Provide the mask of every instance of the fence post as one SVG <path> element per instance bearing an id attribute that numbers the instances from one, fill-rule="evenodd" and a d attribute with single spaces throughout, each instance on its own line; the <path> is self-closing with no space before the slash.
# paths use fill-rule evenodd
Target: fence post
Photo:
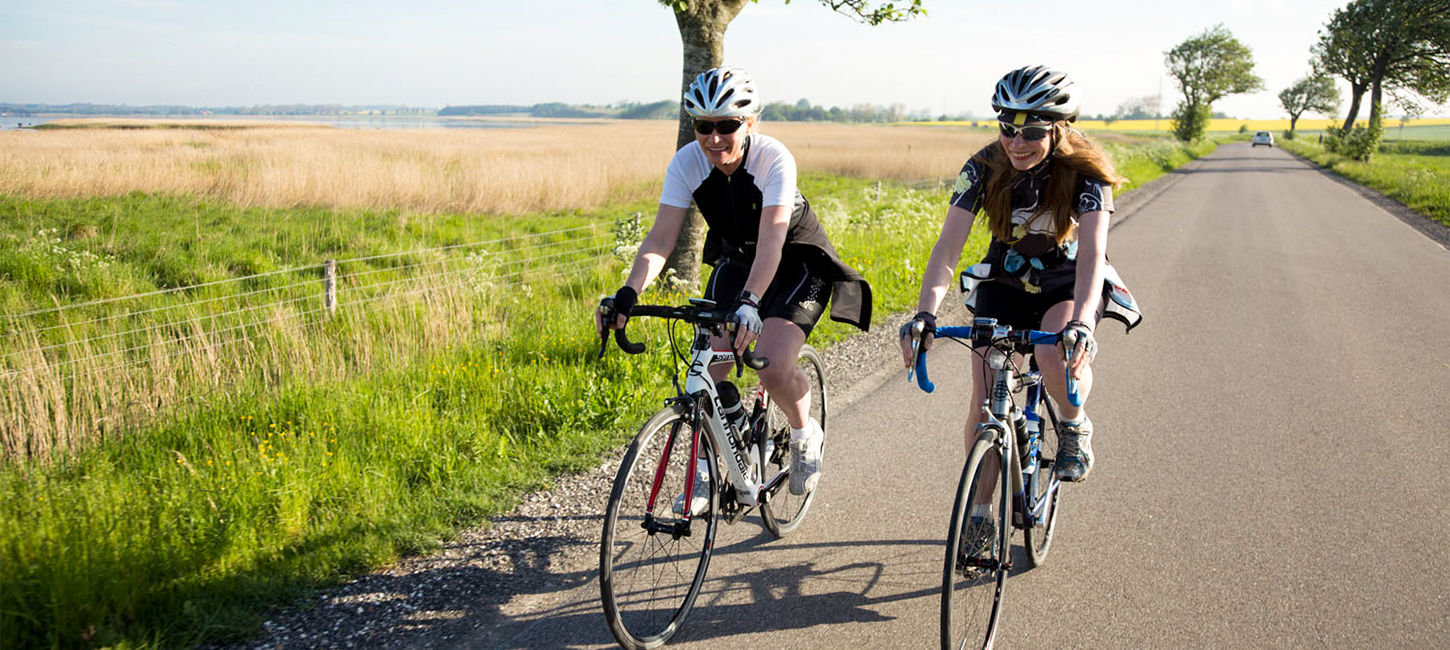
<path id="1" fill-rule="evenodd" d="M 336 261 L 332 259 L 325 260 L 324 287 L 324 306 L 327 314 L 330 316 L 334 314 L 336 309 Z"/>
<path id="2" fill-rule="evenodd" d="M 882 193 L 882 183 L 879 179 L 876 183 L 876 201 L 879 202 L 881 201 Z"/>

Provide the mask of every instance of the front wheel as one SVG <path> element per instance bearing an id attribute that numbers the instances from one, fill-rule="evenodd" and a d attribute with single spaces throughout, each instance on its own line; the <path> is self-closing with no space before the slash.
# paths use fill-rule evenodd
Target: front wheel
<path id="1" fill-rule="evenodd" d="M 1037 514 L 1033 526 L 1025 528 L 1024 541 L 1032 567 L 1041 566 L 1046 560 L 1054 535 L 1059 506 L 1062 484 L 1055 476 L 1058 443 L 1057 432 L 1058 420 L 1055 407 L 1051 403 L 1045 394 L 1038 410 L 1042 416 L 1042 426 L 1036 471 L 1029 477 L 1024 477 L 1028 494 L 1028 504 Z"/>
<path id="2" fill-rule="evenodd" d="M 800 495 L 793 495 L 788 488 L 791 455 L 789 447 L 790 428 L 783 413 L 772 402 L 765 423 L 772 445 L 772 451 L 767 459 L 763 478 L 767 481 L 777 478 L 774 489 L 770 490 L 760 508 L 762 519 L 772 535 L 778 539 L 798 528 L 813 500 L 815 489 Z M 824 364 L 820 355 L 812 346 L 804 345 L 798 355 L 797 365 L 804 373 L 809 383 L 810 397 L 808 416 L 817 420 L 824 434 L 829 432 L 827 421 L 828 399 Z M 822 444 L 822 472 L 824 468 L 825 438 Z"/>
<path id="3" fill-rule="evenodd" d="M 943 650 L 989 649 L 993 647 L 1002 607 L 1002 597 L 1009 568 L 1011 519 L 1006 466 L 999 443 L 990 435 L 979 439 L 973 446 L 960 480 L 948 535 L 942 585 L 940 618 L 941 646 Z M 986 506 L 986 512 L 972 517 L 973 503 Z"/>
<path id="4" fill-rule="evenodd" d="M 685 525 L 682 515 L 674 512 L 675 499 L 684 493 L 687 472 L 697 472 L 698 462 L 690 457 L 693 429 L 687 407 L 677 405 L 658 412 L 644 425 L 622 459 L 607 506 L 600 551 L 600 579 L 601 597 L 609 629 L 622 647 L 632 650 L 656 648 L 668 641 L 679 629 L 697 597 L 707 572 L 716 531 L 719 477 L 708 435 L 700 435 L 700 455 L 709 460 L 708 506 Z"/>

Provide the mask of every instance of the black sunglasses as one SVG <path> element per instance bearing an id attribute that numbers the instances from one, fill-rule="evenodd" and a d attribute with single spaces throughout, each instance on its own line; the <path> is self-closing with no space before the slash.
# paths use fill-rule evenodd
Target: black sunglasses
<path id="1" fill-rule="evenodd" d="M 746 118 L 737 118 L 717 121 L 703 121 L 698 119 L 694 121 L 694 128 L 695 132 L 701 135 L 708 135 L 712 133 L 717 132 L 723 135 L 728 135 L 734 133 L 742 127 L 746 122 Z"/>
<path id="2" fill-rule="evenodd" d="M 1032 142 L 1038 141 L 1047 137 L 1051 132 L 1051 125 L 1032 125 L 1019 127 L 1006 122 L 999 122 L 999 126 L 1001 134 L 1009 139 L 1014 137 L 1019 134 L 1027 141 Z"/>

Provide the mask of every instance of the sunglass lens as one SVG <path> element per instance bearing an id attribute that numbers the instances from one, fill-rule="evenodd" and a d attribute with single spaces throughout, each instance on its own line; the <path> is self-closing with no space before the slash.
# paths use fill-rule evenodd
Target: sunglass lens
<path id="1" fill-rule="evenodd" d="M 1011 138 L 1020 133 L 1024 140 L 1032 142 L 1038 141 L 1044 139 L 1050 132 L 1050 127 L 1044 126 L 1032 126 L 1018 127 L 1005 123 L 999 123 L 1000 132 L 1004 137 Z"/>
<path id="2" fill-rule="evenodd" d="M 731 134 L 737 131 L 743 124 L 745 120 L 723 120 L 718 122 L 714 122 L 699 120 L 694 121 L 694 128 L 697 133 L 703 135 L 708 135 L 714 132 L 718 132 L 723 135 Z"/>

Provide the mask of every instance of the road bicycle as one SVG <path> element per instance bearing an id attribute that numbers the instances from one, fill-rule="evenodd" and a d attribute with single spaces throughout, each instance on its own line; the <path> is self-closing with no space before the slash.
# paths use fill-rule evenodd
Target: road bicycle
<path id="1" fill-rule="evenodd" d="M 608 501 L 600 550 L 601 596 L 609 628 L 620 645 L 631 650 L 660 647 L 678 632 L 699 594 L 707 571 L 719 522 L 733 524 L 758 507 L 765 527 L 777 539 L 797 529 L 813 502 L 814 488 L 798 496 L 787 490 L 790 469 L 789 426 L 783 414 L 760 387 L 752 388 L 743 401 L 733 383 L 714 381 L 708 369 L 719 364 L 735 364 L 737 378 L 743 364 L 759 371 L 770 362 L 746 351 L 739 360 L 731 349 L 713 350 L 711 338 L 723 336 L 735 315 L 705 299 L 691 299 L 689 306 L 636 305 L 629 316 L 667 318 L 672 351 L 677 360 L 686 362 L 684 386 L 681 390 L 678 364 L 673 378 L 676 395 L 642 427 L 623 457 Z M 828 432 L 824 363 L 815 348 L 805 345 L 796 360 L 810 382 L 811 400 L 809 414 Z M 688 356 L 680 349 L 674 328 L 680 321 L 695 327 Z M 614 333 L 618 347 L 634 355 L 644 351 L 645 345 L 631 342 L 622 328 Z M 696 491 L 708 495 L 702 507 L 694 506 Z M 741 414 L 727 415 L 739 400 Z M 608 341 L 601 342 L 601 357 Z"/>
<path id="2" fill-rule="evenodd" d="M 991 389 L 983 406 L 984 418 L 968 455 L 956 493 L 948 536 L 941 591 L 940 635 L 942 649 L 993 648 L 1002 610 L 1005 583 L 1012 567 L 1010 544 L 1013 528 L 1022 529 L 1029 567 L 1038 567 L 1046 561 L 1059 515 L 1060 482 L 1054 473 L 1059 417 L 1057 407 L 1044 389 L 1031 346 L 1044 344 L 1056 345 L 1061 334 L 1032 330 L 1013 330 L 990 318 L 976 318 L 970 327 L 937 327 L 934 337 L 972 345 L 974 354 L 984 355 Z M 919 386 L 928 393 L 935 390 L 926 373 L 926 351 L 918 349 L 914 369 Z M 1069 373 L 1067 380 L 1069 401 L 1080 406 L 1076 382 Z M 971 515 L 972 504 L 986 505 L 988 512 Z M 1020 370 L 1022 362 L 1029 364 L 1026 373 Z M 1026 393 L 1019 406 L 1017 396 Z M 913 336 L 914 349 L 920 336 Z"/>

